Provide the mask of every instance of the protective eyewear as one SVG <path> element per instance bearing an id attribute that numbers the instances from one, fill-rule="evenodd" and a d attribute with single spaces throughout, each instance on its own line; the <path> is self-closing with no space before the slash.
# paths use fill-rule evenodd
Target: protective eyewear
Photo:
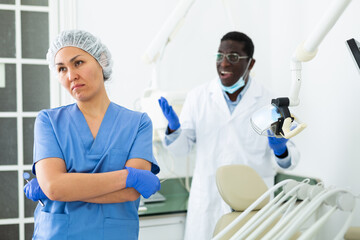
<path id="1" fill-rule="evenodd" d="M 246 59 L 249 57 L 247 56 L 240 56 L 239 54 L 235 53 L 226 53 L 228 54 L 221 53 L 217 53 L 216 56 L 216 61 L 217 63 L 221 63 L 224 59 L 224 57 L 226 57 L 228 61 L 232 64 L 236 64 L 237 63 L 241 60 L 239 59 Z"/>

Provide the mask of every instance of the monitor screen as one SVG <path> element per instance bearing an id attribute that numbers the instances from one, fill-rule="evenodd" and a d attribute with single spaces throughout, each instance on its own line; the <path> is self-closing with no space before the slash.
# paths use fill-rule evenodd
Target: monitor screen
<path id="1" fill-rule="evenodd" d="M 354 39 L 353 38 L 348 40 L 347 39 L 347 44 L 348 48 L 350 51 L 353 57 L 355 63 L 360 73 L 360 43 Z"/>

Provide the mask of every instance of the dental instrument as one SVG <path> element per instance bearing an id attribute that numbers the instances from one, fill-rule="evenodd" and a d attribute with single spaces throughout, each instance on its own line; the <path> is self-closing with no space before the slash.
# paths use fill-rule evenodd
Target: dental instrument
<path id="1" fill-rule="evenodd" d="M 29 183 L 30 175 L 28 172 L 24 172 L 23 175 L 24 180 L 28 183 Z M 38 200 L 38 201 L 41 205 L 42 206 L 44 207 L 45 206 L 41 199 Z"/>

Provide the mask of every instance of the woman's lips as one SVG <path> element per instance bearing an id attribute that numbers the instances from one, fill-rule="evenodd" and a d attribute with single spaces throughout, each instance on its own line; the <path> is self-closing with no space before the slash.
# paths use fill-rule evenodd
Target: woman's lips
<path id="1" fill-rule="evenodd" d="M 77 84 L 73 86 L 72 89 L 73 90 L 79 89 L 80 88 L 84 86 L 84 84 Z"/>

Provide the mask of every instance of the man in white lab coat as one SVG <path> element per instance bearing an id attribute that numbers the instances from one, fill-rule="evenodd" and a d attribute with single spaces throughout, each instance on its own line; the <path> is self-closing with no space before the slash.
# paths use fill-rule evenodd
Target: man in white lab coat
<path id="1" fill-rule="evenodd" d="M 247 35 L 239 32 L 228 32 L 221 40 L 216 61 L 218 77 L 210 82 L 196 88 L 189 92 L 182 109 L 180 121 L 172 108 L 164 98 L 159 99 L 160 106 L 169 123 L 164 142 L 168 150 L 179 156 L 188 154 L 196 142 L 196 160 L 189 200 L 185 235 L 185 239 L 207 240 L 211 239 L 216 222 L 221 216 L 231 210 L 222 199 L 217 190 L 215 176 L 217 168 L 223 165 L 236 164 L 244 164 L 254 168 L 270 188 L 274 183 L 275 165 L 287 169 L 294 168 L 299 158 L 299 154 L 294 144 L 286 139 L 268 138 L 258 135 L 251 127 L 250 118 L 253 112 L 266 105 L 271 104 L 271 96 L 269 92 L 253 79 L 248 76 L 255 63 L 253 58 L 254 48 L 252 41 Z"/>

